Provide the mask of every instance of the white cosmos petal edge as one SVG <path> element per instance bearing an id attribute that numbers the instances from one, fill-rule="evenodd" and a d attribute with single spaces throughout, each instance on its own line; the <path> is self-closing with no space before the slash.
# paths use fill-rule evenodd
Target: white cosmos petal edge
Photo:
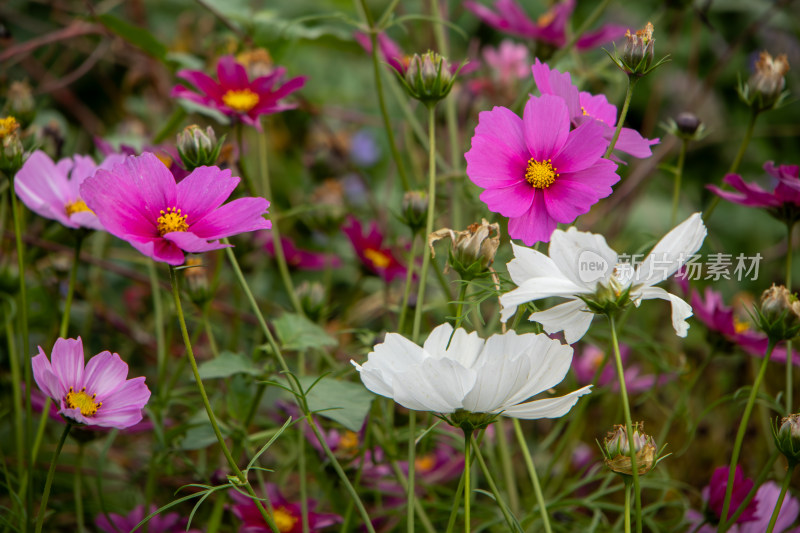
<path id="1" fill-rule="evenodd" d="M 571 226 L 567 231 L 555 230 L 551 239 L 549 257 L 537 251 L 517 245 L 513 246 L 515 258 L 507 265 L 512 279 L 519 287 L 500 297 L 502 322 L 506 322 L 516 311 L 518 306 L 528 302 L 548 297 L 567 297 L 567 302 L 530 315 L 530 320 L 540 322 L 548 334 L 564 331 L 567 343 L 573 344 L 588 331 L 593 315 L 580 297 L 594 295 L 600 285 L 613 281 L 623 288 L 631 288 L 630 297 L 637 306 L 643 299 L 661 299 L 669 301 L 672 307 L 672 324 L 678 336 L 685 337 L 690 326 L 685 320 L 692 315 L 691 306 L 680 298 L 654 285 L 666 279 L 682 267 L 702 245 L 707 233 L 700 213 L 695 213 L 664 236 L 633 273 L 631 268 L 624 271 L 630 274 L 626 279 L 621 276 L 623 269 L 616 269 L 617 254 L 609 248 L 602 236 L 577 230 Z M 605 270 L 596 274 L 582 271 L 584 257 L 606 265 Z"/>
<path id="2" fill-rule="evenodd" d="M 470 412 L 499 414 L 527 419 L 560 417 L 567 413 L 580 396 L 591 393 L 591 385 L 559 397 L 525 401 L 561 383 L 570 367 L 573 354 L 572 348 L 542 334 L 517 334 L 513 331 L 492 336 L 485 341 L 473 333 L 468 334 L 461 328 L 455 330 L 447 323 L 434 328 L 422 348 L 397 334 L 387 334 L 385 342 L 377 345 L 362 366 L 351 360 L 366 387 L 376 394 L 390 398 L 408 409 L 448 414 L 462 409 Z"/>

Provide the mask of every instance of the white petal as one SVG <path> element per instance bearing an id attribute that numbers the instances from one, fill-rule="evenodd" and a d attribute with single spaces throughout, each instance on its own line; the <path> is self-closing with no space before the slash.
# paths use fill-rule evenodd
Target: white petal
<path id="1" fill-rule="evenodd" d="M 570 369 L 573 356 L 573 349 L 568 345 L 562 343 L 543 334 L 529 335 L 532 339 L 530 347 L 522 356 L 530 361 L 530 372 L 525 378 L 525 385 L 508 396 L 504 403 L 504 407 L 511 407 L 561 383 Z"/>
<path id="2" fill-rule="evenodd" d="M 680 298 L 658 287 L 644 287 L 631 294 L 632 298 L 653 299 L 657 298 L 670 301 L 672 309 L 672 324 L 678 337 L 686 337 L 690 325 L 685 320 L 693 315 L 692 306 Z"/>
<path id="3" fill-rule="evenodd" d="M 484 340 L 479 337 L 477 332 L 467 333 L 464 329 L 460 328 L 453 333 L 453 327 L 448 323 L 444 323 L 434 329 L 424 343 L 423 349 L 434 358 L 448 358 L 457 361 L 465 368 L 472 368 L 484 345 Z"/>
<path id="4" fill-rule="evenodd" d="M 512 247 L 515 258 L 510 261 L 507 265 L 508 271 L 511 278 L 514 283 L 519 286 L 529 279 L 542 277 L 547 278 L 555 278 L 564 277 L 553 260 L 544 254 L 536 250 L 518 245 L 512 242 Z"/>
<path id="5" fill-rule="evenodd" d="M 502 307 L 501 314 L 501 320 L 504 322 L 514 315 L 518 306 L 524 303 L 552 296 L 572 297 L 576 294 L 581 294 L 586 290 L 564 277 L 557 278 L 536 278 L 530 279 L 521 284 L 518 288 L 500 296 L 500 302 Z"/>
<path id="6" fill-rule="evenodd" d="M 362 381 L 366 388 L 376 394 L 389 398 L 393 398 L 392 377 L 391 371 L 384 374 L 383 369 L 366 369 L 352 360 L 350 361 L 359 373 Z"/>
<path id="7" fill-rule="evenodd" d="M 578 231 L 573 225 L 566 232 L 557 230 L 553 233 L 549 249 L 549 254 L 560 272 L 577 285 L 584 288 L 581 292 L 594 292 L 597 283 L 607 281 L 612 274 L 618 259 L 617 253 L 607 245 L 605 239 L 602 235 Z"/>
<path id="8" fill-rule="evenodd" d="M 373 352 L 369 353 L 367 362 L 363 364 L 364 368 L 369 370 L 378 369 L 386 370 L 392 373 L 399 373 L 407 370 L 409 367 L 420 364 L 428 356 L 421 347 L 402 336 L 396 333 L 387 333 L 384 342 L 375 346 Z"/>
<path id="9" fill-rule="evenodd" d="M 529 320 L 541 323 L 548 334 L 556 333 L 563 330 L 567 344 L 573 344 L 582 338 L 588 330 L 594 315 L 588 309 L 582 300 L 576 299 L 575 300 L 557 305 L 549 309 L 531 314 Z"/>
<path id="10" fill-rule="evenodd" d="M 395 374 L 393 382 L 393 397 L 396 402 L 410 409 L 421 410 L 443 413 L 450 413 L 462 407 L 464 397 L 474 386 L 476 379 L 476 373 L 472 370 L 462 366 L 457 362 L 450 359 L 440 359 L 428 358 L 421 365 L 417 365 L 400 374 Z"/>
<path id="11" fill-rule="evenodd" d="M 666 279 L 675 273 L 701 246 L 707 234 L 707 230 L 703 223 L 701 213 L 695 213 L 672 230 L 659 241 L 638 268 L 633 281 L 633 285 L 653 285 Z"/>
<path id="12" fill-rule="evenodd" d="M 579 397 L 591 392 L 591 384 L 564 396 L 533 401 L 510 407 L 504 410 L 502 415 L 523 419 L 557 418 L 566 414 L 574 405 Z"/>

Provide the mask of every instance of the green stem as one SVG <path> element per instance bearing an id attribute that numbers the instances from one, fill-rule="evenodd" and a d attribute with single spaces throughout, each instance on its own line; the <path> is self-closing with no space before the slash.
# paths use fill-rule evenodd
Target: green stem
<path id="1" fill-rule="evenodd" d="M 732 525 L 736 523 L 741 515 L 747 508 L 756 495 L 759 487 L 761 486 L 768 476 L 780 453 L 775 447 L 770 456 L 764 464 L 761 471 L 755 480 L 752 488 L 738 508 L 729 519 L 727 523 L 723 527 L 723 531 L 727 531 Z"/>
<path id="2" fill-rule="evenodd" d="M 459 290 L 458 300 L 456 303 L 456 307 L 455 324 L 454 329 L 458 329 L 462 322 L 462 317 L 464 301 L 466 300 L 466 294 L 468 287 L 468 281 L 461 279 L 461 286 Z M 449 342 L 448 345 L 449 348 Z"/>
<path id="3" fill-rule="evenodd" d="M 411 187 L 410 182 L 403 163 L 402 158 L 398 149 L 390 118 L 387 110 L 383 88 L 379 58 L 379 48 L 377 40 L 377 34 L 379 29 L 374 27 L 373 20 L 367 5 L 366 0 L 360 0 L 369 30 L 371 45 L 371 51 L 376 91 L 380 109 L 391 152 L 399 173 L 402 185 L 404 191 L 408 191 Z M 388 15 L 384 13 L 384 18 Z"/>
<path id="4" fill-rule="evenodd" d="M 280 234 L 278 220 L 274 220 L 272 224 L 271 231 L 275 255 L 280 275 L 293 307 L 296 313 L 302 316 L 305 315 L 300 300 L 296 293 L 288 268 Z M 268 166 L 266 133 L 260 133 L 258 137 L 259 139 L 259 158 L 262 171 L 262 177 L 265 195 L 274 198 L 271 187 L 270 175 Z M 276 207 L 272 204 L 273 211 Z"/>
<path id="5" fill-rule="evenodd" d="M 625 533 L 631 533 L 631 483 L 629 479 L 625 478 L 624 482 L 625 492 L 625 499 L 624 522 L 624 529 Z"/>
<path id="6" fill-rule="evenodd" d="M 300 482 L 301 512 L 301 521 L 303 533 L 309 533 L 310 528 L 309 524 L 308 503 L 308 485 L 307 481 L 305 448 L 306 444 L 305 432 L 302 423 L 299 423 L 297 429 L 298 463 Z M 300 350 L 298 354 L 297 366 L 299 376 L 305 376 L 305 369 L 306 365 L 305 356 L 305 351 Z"/>
<path id="7" fill-rule="evenodd" d="M 629 77 L 627 86 L 625 99 L 613 137 L 609 146 L 604 156 L 606 158 L 610 157 L 616 144 L 625 120 L 628 111 L 632 96 L 634 87 L 636 83 L 636 78 Z"/>
<path id="8" fill-rule="evenodd" d="M 757 395 L 766 372 L 767 367 L 776 343 L 770 339 L 768 347 L 746 405 L 737 433 L 729 468 L 729 473 L 723 506 L 718 530 L 720 533 L 726 530 L 721 527 L 725 524 L 727 518 L 732 495 L 735 471 L 738 461 L 747 426 Z"/>
<path id="9" fill-rule="evenodd" d="M 534 464 L 523 433 L 520 422 L 517 418 L 512 418 L 515 433 L 518 444 L 522 452 L 527 471 L 533 486 L 542 519 L 546 533 L 551 533 L 552 529 L 550 523 L 544 498 Z"/>
<path id="10" fill-rule="evenodd" d="M 412 236 L 411 248 L 408 262 L 408 266 L 404 292 L 398 320 L 398 332 L 402 334 L 404 327 L 407 314 L 408 303 L 410 295 L 413 278 L 414 266 L 416 261 L 417 247 L 417 236 L 415 232 Z"/>
<path id="11" fill-rule="evenodd" d="M 484 475 L 490 487 L 490 489 L 496 500 L 507 523 L 509 530 L 513 531 L 517 530 L 516 526 L 516 521 L 510 512 L 495 482 L 490 470 L 485 462 L 481 452 L 480 447 L 473 436 L 471 438 L 475 456 Z"/>
<path id="12" fill-rule="evenodd" d="M 787 471 L 781 486 L 781 491 L 770 520 L 767 531 L 766 533 L 772 533 L 779 515 L 780 510 L 790 483 L 796 465 L 792 464 Z"/>
<path id="13" fill-rule="evenodd" d="M 166 374 L 167 352 L 166 343 L 164 312 L 164 308 L 158 276 L 156 261 L 147 261 L 147 268 L 150 283 L 151 295 L 153 302 L 156 341 L 157 345 L 157 367 L 158 385 L 165 384 Z M 164 405 L 165 399 L 168 392 L 167 387 L 160 387 L 159 394 Z"/>
<path id="14" fill-rule="evenodd" d="M 499 452 L 500 461 L 507 492 L 509 496 L 509 504 L 513 513 L 519 513 L 519 494 L 512 463 L 510 449 L 510 445 L 505 431 L 506 419 L 501 417 L 497 422 L 497 429 L 496 433 L 497 441 L 497 448 Z"/>
<path id="15" fill-rule="evenodd" d="M 407 533 L 413 533 L 415 528 L 414 512 L 415 492 L 415 472 L 416 468 L 415 459 L 415 448 L 416 444 L 415 435 L 416 411 L 409 411 L 408 460 L 408 480 L 406 493 L 407 499 Z"/>
<path id="16" fill-rule="evenodd" d="M 53 481 L 57 462 L 64 444 L 72 426 L 72 424 L 68 422 L 65 426 L 52 458 L 41 500 L 41 503 L 36 522 L 36 533 L 41 533 L 47 508 L 47 504 Z"/>
<path id="17" fill-rule="evenodd" d="M 613 315 L 609 315 L 613 348 L 620 389 L 620 396 L 622 401 L 625 418 L 628 441 L 631 445 L 629 446 L 631 462 L 633 485 L 635 498 L 636 526 L 637 533 L 641 533 L 643 529 L 641 507 L 641 491 L 639 481 L 639 476 L 636 453 L 633 436 L 634 435 L 629 402 L 617 334 L 615 319 Z"/>
<path id="18" fill-rule="evenodd" d="M 68 288 L 66 296 L 62 318 L 59 331 L 59 337 L 63 338 L 67 338 L 70 316 L 71 306 L 75 288 L 81 248 L 83 240 L 83 230 L 79 230 L 76 239 L 73 261 L 70 271 L 68 283 Z"/>
<path id="19" fill-rule="evenodd" d="M 241 471 L 227 446 L 217 422 L 216 417 L 211 406 L 197 366 L 183 312 L 180 296 L 177 272 L 174 266 L 170 265 L 170 274 L 173 296 L 182 336 L 185 344 L 187 357 L 192 368 L 193 374 L 205 408 L 216 437 L 230 467 L 235 472 L 240 485 L 244 486 L 249 494 L 255 498 L 256 495 L 245 474 Z M 263 506 L 259 499 L 253 499 L 261 515 L 274 533 L 280 533 L 272 517 Z"/>
<path id="20" fill-rule="evenodd" d="M 688 142 L 686 139 L 682 139 L 675 174 L 673 196 L 671 220 L 670 228 L 676 225 L 680 196 L 682 176 Z"/>
<path id="21" fill-rule="evenodd" d="M 238 158 L 237 165 L 239 169 L 239 173 L 244 183 L 247 192 L 252 196 L 256 196 L 257 192 L 255 188 L 249 172 L 245 169 L 244 158 L 243 131 L 243 127 L 241 122 L 237 121 L 235 127 L 236 136 L 238 148 Z"/>
<path id="22" fill-rule="evenodd" d="M 428 105 L 428 120 L 429 126 L 428 130 L 429 144 L 429 172 L 428 195 L 428 208 L 426 224 L 426 230 L 423 236 L 423 243 L 433 231 L 435 212 L 436 180 L 435 145 L 435 105 Z M 417 301 L 415 307 L 415 311 L 412 336 L 412 341 L 416 341 L 419 335 L 420 330 L 422 310 L 424 305 L 424 296 L 428 271 L 430 263 L 430 251 L 423 252 L 423 263 L 420 276 Z"/>
<path id="23" fill-rule="evenodd" d="M 85 449 L 85 445 L 83 443 L 79 443 L 77 456 L 75 461 L 74 488 L 74 494 L 76 511 L 77 529 L 78 533 L 84 533 L 84 513 L 82 493 L 82 467 Z"/>
<path id="24" fill-rule="evenodd" d="M 785 388 L 786 404 L 786 411 L 787 415 L 793 412 L 793 374 L 792 351 L 792 340 L 786 341 L 786 384 Z M 787 225 L 787 242 L 786 265 L 785 283 L 788 290 L 791 291 L 792 285 L 793 234 L 794 222 L 789 222 Z"/>
<path id="25" fill-rule="evenodd" d="M 203 325 L 213 357 L 215 358 L 219 357 L 219 349 L 214 336 L 209 318 L 209 306 L 204 306 L 202 313 L 202 321 Z"/>
<path id="26" fill-rule="evenodd" d="M 12 379 L 12 401 L 14 412 L 14 429 L 16 444 L 17 476 L 20 481 L 20 487 L 19 496 L 22 497 L 22 492 L 27 481 L 24 470 L 25 464 L 24 460 L 26 448 L 23 429 L 23 410 L 22 401 L 23 395 L 20 386 L 22 381 L 20 369 L 20 363 L 16 349 L 15 340 L 15 334 L 12 323 L 11 316 L 11 303 L 6 306 L 10 309 L 6 314 L 4 311 L 5 323 L 5 331 L 8 349 L 10 367 Z M 30 393 L 27 389 L 25 394 L 29 395 Z"/>
<path id="27" fill-rule="evenodd" d="M 470 521 L 471 523 L 470 510 L 471 484 L 470 476 L 471 464 L 471 430 L 464 430 L 465 447 L 464 476 L 464 495 L 465 533 L 470 533 Z"/>

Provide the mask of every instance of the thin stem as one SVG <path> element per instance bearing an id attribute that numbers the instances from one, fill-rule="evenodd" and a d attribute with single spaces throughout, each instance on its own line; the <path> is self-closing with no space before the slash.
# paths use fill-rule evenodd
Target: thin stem
<path id="1" fill-rule="evenodd" d="M 786 398 L 786 414 L 793 413 L 793 374 L 792 351 L 792 340 L 786 341 L 786 370 L 785 374 L 786 378 L 785 394 Z M 793 237 L 794 221 L 787 223 L 787 241 L 786 264 L 785 285 L 791 292 L 792 282 Z"/>
<path id="2" fill-rule="evenodd" d="M 718 531 L 721 532 L 726 531 L 721 527 L 725 524 L 730 506 L 734 480 L 735 471 L 744 438 L 745 431 L 762 381 L 765 375 L 767 367 L 776 343 L 770 339 L 768 347 L 746 405 L 737 433 L 730 464 L 726 490 Z"/>
<path id="3" fill-rule="evenodd" d="M 617 142 L 627 114 L 632 96 L 634 87 L 636 83 L 636 78 L 629 77 L 627 86 L 625 99 L 613 137 L 609 146 L 604 156 L 606 158 L 610 157 Z"/>
<path id="4" fill-rule="evenodd" d="M 167 353 L 166 342 L 164 312 L 164 307 L 161 295 L 161 289 L 159 283 L 157 268 L 155 261 L 148 261 L 147 264 L 148 275 L 150 283 L 151 295 L 153 302 L 156 341 L 157 345 L 157 369 L 158 383 L 161 384 L 165 383 L 166 373 Z M 163 403 L 169 391 L 166 387 L 160 387 L 159 394 Z"/>
<path id="5" fill-rule="evenodd" d="M 298 314 L 304 316 L 302 305 L 296 293 L 288 268 L 280 234 L 278 220 L 274 220 L 272 224 L 271 231 L 275 255 L 280 275 L 293 307 Z M 258 137 L 259 139 L 259 158 L 262 171 L 262 178 L 264 189 L 265 196 L 273 197 L 271 186 L 267 154 L 267 144 L 266 133 L 260 133 Z M 272 206 L 274 211 L 274 203 Z"/>
<path id="6" fill-rule="evenodd" d="M 249 194 L 254 196 L 257 195 L 257 191 L 255 190 L 253 182 L 249 173 L 245 167 L 244 160 L 243 129 L 242 122 L 236 121 L 235 129 L 238 148 L 238 156 L 237 165 L 239 169 L 239 173 Z"/>
<path id="7" fill-rule="evenodd" d="M 471 484 L 470 476 L 471 462 L 471 431 L 465 430 L 465 446 L 464 477 L 464 493 L 465 533 L 470 533 L 470 521 L 471 523 L 470 510 Z"/>
<path id="8" fill-rule="evenodd" d="M 624 526 L 625 533 L 631 533 L 631 484 L 629 479 L 625 478 L 624 486 L 625 494 Z"/>
<path id="9" fill-rule="evenodd" d="M 741 515 L 748 507 L 750 503 L 756 496 L 758 490 L 768 476 L 780 453 L 776 448 L 774 448 L 770 456 L 764 464 L 750 491 L 746 496 L 738 508 L 729 519 L 727 523 L 723 526 L 723 530 L 727 531 L 732 525 L 736 523 Z"/>
<path id="10" fill-rule="evenodd" d="M 416 233 L 412 237 L 411 249 L 408 262 L 408 266 L 404 292 L 398 320 L 398 332 L 402 334 L 405 323 L 413 278 L 414 266 L 416 262 L 417 246 L 418 239 Z"/>
<path id="11" fill-rule="evenodd" d="M 407 501 L 407 533 L 413 533 L 415 528 L 414 512 L 415 492 L 415 472 L 416 468 L 415 459 L 415 445 L 416 447 L 415 434 L 416 412 L 412 410 L 409 412 L 408 459 L 408 480 L 406 493 Z"/>
<path id="12" fill-rule="evenodd" d="M 403 163 L 402 158 L 398 149 L 391 122 L 386 105 L 381 74 L 380 64 L 378 56 L 379 52 L 379 48 L 377 40 L 377 35 L 378 29 L 374 27 L 373 20 L 367 5 L 366 0 L 360 0 L 369 30 L 371 45 L 371 51 L 376 90 L 380 109 L 391 152 L 398 170 L 404 192 L 411 189 L 410 182 Z M 387 16 L 386 12 L 382 18 Z"/>
<path id="13" fill-rule="evenodd" d="M 781 486 L 781 491 L 777 501 L 768 526 L 767 533 L 772 533 L 776 523 L 787 491 L 796 465 L 792 464 L 787 471 Z"/>
<path id="14" fill-rule="evenodd" d="M 68 287 L 64 307 L 64 311 L 59 330 L 59 337 L 63 338 L 67 337 L 70 318 L 70 314 L 76 281 L 79 262 L 80 252 L 83 240 L 83 235 L 82 230 L 79 230 L 76 239 L 73 261 L 70 271 L 68 283 Z"/>
<path id="15" fill-rule="evenodd" d="M 75 461 L 74 488 L 74 495 L 76 512 L 77 528 L 77 533 L 83 533 L 84 529 L 84 513 L 82 493 L 82 467 L 85 449 L 85 445 L 83 443 L 79 443 L 77 456 Z"/>
<path id="16" fill-rule="evenodd" d="M 213 333 L 210 320 L 209 319 L 209 306 L 204 306 L 201 314 L 202 318 L 203 328 L 206 334 L 211 351 L 214 358 L 219 357 L 219 351 L 214 334 Z"/>
<path id="17" fill-rule="evenodd" d="M 26 445 L 24 440 L 23 423 L 23 411 L 22 400 L 23 396 L 20 387 L 22 381 L 20 369 L 20 363 L 16 349 L 15 340 L 15 334 L 12 323 L 10 312 L 4 313 L 5 317 L 5 331 L 8 349 L 10 367 L 12 379 L 12 401 L 14 412 L 14 429 L 16 444 L 17 476 L 20 481 L 20 489 L 19 494 L 21 498 L 23 488 L 27 481 L 24 470 Z M 31 392 L 26 390 L 25 392 L 28 396 Z"/>
<path id="18" fill-rule="evenodd" d="M 671 220 L 670 227 L 674 227 L 676 223 L 680 197 L 682 176 L 688 142 L 686 139 L 682 139 L 677 164 L 675 171 L 673 196 Z"/>
<path id="19" fill-rule="evenodd" d="M 507 492 L 509 496 L 509 504 L 513 513 L 519 513 L 519 495 L 511 459 L 510 446 L 506 433 L 506 418 L 500 418 L 497 422 L 496 430 L 497 444 L 497 448 L 499 452 L 500 461 Z"/>
<path id="20" fill-rule="evenodd" d="M 478 444 L 473 436 L 471 439 L 476 458 L 483 473 L 490 487 L 490 489 L 495 498 L 508 525 L 509 529 L 513 531 L 517 529 L 515 526 L 516 521 L 509 511 L 507 506 L 502 497 L 491 473 L 484 460 Z"/>
<path id="21" fill-rule="evenodd" d="M 613 348 L 620 389 L 620 395 L 623 405 L 623 409 L 625 417 L 626 429 L 629 444 L 631 463 L 634 493 L 635 494 L 636 526 L 637 533 L 641 533 L 643 527 L 641 509 L 641 491 L 639 483 L 639 476 L 636 453 L 633 436 L 634 435 L 629 402 L 617 334 L 615 319 L 613 315 L 609 315 Z"/>
<path id="22" fill-rule="evenodd" d="M 435 105 L 428 105 L 428 120 L 429 126 L 428 130 L 429 144 L 429 172 L 428 195 L 428 208 L 426 226 L 426 230 L 423 236 L 423 243 L 433 231 L 436 189 L 435 134 Z M 430 251 L 423 252 L 423 263 L 420 276 L 417 301 L 415 307 L 415 311 L 412 335 L 412 340 L 416 341 L 419 335 L 427 276 L 430 263 Z"/>
<path id="23" fill-rule="evenodd" d="M 512 420 L 517 441 L 522 452 L 527 471 L 532 483 L 546 533 L 551 533 L 552 529 L 550 523 L 545 502 L 533 461 L 522 431 L 521 425 L 518 419 L 514 418 Z"/>
<path id="24" fill-rule="evenodd" d="M 72 423 L 67 423 L 58 442 L 57 446 L 52 458 L 41 500 L 41 503 L 36 522 L 36 533 L 41 533 L 47 508 L 47 504 L 54 477 L 57 461 L 72 426 Z"/>
<path id="25" fill-rule="evenodd" d="M 240 469 L 228 448 L 217 422 L 216 417 L 211 406 L 197 366 L 184 316 L 180 297 L 177 273 L 174 266 L 170 265 L 170 274 L 173 296 L 181 331 L 185 345 L 187 357 L 192 368 L 193 374 L 205 408 L 216 437 L 230 467 L 236 474 L 241 485 L 245 486 L 249 494 L 255 498 L 255 493 L 246 476 Z M 262 516 L 274 533 L 280 533 L 272 517 L 257 498 L 253 500 Z"/>

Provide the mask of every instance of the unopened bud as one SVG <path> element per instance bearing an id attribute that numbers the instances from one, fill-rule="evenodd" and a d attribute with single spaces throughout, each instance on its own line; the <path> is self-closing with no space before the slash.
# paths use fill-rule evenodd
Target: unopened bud
<path id="1" fill-rule="evenodd" d="M 455 73 L 451 72 L 451 67 L 447 59 L 436 53 L 429 51 L 421 55 L 415 54 L 409 61 L 404 73 L 397 73 L 410 96 L 429 105 L 434 104 L 448 95 L 455 81 Z"/>
<path id="2" fill-rule="evenodd" d="M 222 145 L 222 141 L 218 142 L 214 131 L 210 126 L 203 130 L 196 125 L 190 125 L 177 135 L 177 149 L 182 162 L 187 170 L 191 171 L 201 166 L 210 166 L 214 165 L 219 157 L 220 152 Z"/>
<path id="3" fill-rule="evenodd" d="M 765 98 L 775 98 L 779 96 L 785 87 L 786 83 L 784 77 L 789 69 L 789 65 L 786 54 L 781 54 L 773 58 L 767 51 L 762 51 L 758 59 L 755 64 L 755 71 L 748 81 L 750 88 L 759 93 Z"/>
<path id="4" fill-rule="evenodd" d="M 633 475 L 631 455 L 631 446 L 625 426 L 621 425 L 615 425 L 613 430 L 607 434 L 604 445 L 605 464 L 613 471 L 619 474 L 626 475 Z M 633 450 L 636 456 L 637 468 L 639 475 L 647 474 L 657 463 L 657 450 L 654 439 L 643 432 L 643 424 L 638 422 L 633 425 Z"/>
<path id="5" fill-rule="evenodd" d="M 625 35 L 626 41 L 623 53 L 623 58 L 626 63 L 632 67 L 634 72 L 639 72 L 646 71 L 652 63 L 654 52 L 654 43 L 655 41 L 653 37 L 654 27 L 649 21 L 643 30 L 638 30 L 632 35 L 628 29 Z"/>
<path id="6" fill-rule="evenodd" d="M 18 131 L 20 127 L 18 122 L 14 117 L 11 116 L 0 119 L 0 170 L 12 176 L 21 168 L 25 158 L 25 151 L 19 136 Z"/>
<path id="7" fill-rule="evenodd" d="M 481 223 L 471 224 L 466 230 L 457 232 L 448 228 L 444 228 L 431 233 L 428 238 L 428 242 L 432 255 L 435 256 L 434 243 L 440 239 L 448 238 L 452 241 L 450 246 L 448 266 L 455 270 L 465 280 L 471 280 L 488 271 L 493 261 L 500 243 L 499 224 L 495 223 L 489 224 L 484 218 Z"/>
<path id="8" fill-rule="evenodd" d="M 684 112 L 679 114 L 675 122 L 680 132 L 690 136 L 696 133 L 701 124 L 700 119 L 692 113 Z"/>
<path id="9" fill-rule="evenodd" d="M 767 290 L 762 294 L 760 307 L 756 309 L 756 323 L 772 342 L 792 339 L 800 333 L 800 303 L 796 295 L 792 294 L 786 287 L 773 284 L 771 288 Z"/>
<path id="10" fill-rule="evenodd" d="M 776 446 L 781 453 L 786 457 L 790 465 L 795 465 L 800 464 L 800 414 L 790 414 L 789 416 L 782 419 L 781 424 L 777 430 L 773 429 Z"/>
<path id="11" fill-rule="evenodd" d="M 15 81 L 10 84 L 7 94 L 6 111 L 15 117 L 24 126 L 30 125 L 35 115 L 36 108 L 31 87 L 26 81 Z"/>
<path id="12" fill-rule="evenodd" d="M 427 193 L 423 191 L 409 191 L 404 194 L 402 201 L 402 220 L 415 234 L 425 227 L 428 207 L 428 200 Z"/>

